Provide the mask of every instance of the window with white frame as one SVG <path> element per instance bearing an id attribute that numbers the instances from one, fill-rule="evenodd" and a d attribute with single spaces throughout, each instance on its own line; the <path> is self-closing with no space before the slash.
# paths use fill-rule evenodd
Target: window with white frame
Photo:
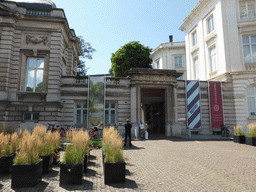
<path id="1" fill-rule="evenodd" d="M 213 31 L 214 29 L 214 22 L 213 15 L 212 15 L 207 19 L 208 33 L 209 33 Z"/>
<path id="2" fill-rule="evenodd" d="M 256 63 L 256 35 L 252 36 L 243 36 L 242 38 L 243 46 L 244 58 L 244 62 L 247 63 Z"/>
<path id="3" fill-rule="evenodd" d="M 175 68 L 183 67 L 182 66 L 182 56 L 176 56 L 175 59 Z"/>
<path id="4" fill-rule="evenodd" d="M 28 58 L 27 61 L 27 67 L 26 84 L 26 92 L 42 92 L 43 86 L 44 65 L 44 59 L 40 58 Z"/>
<path id="5" fill-rule="evenodd" d="M 255 18 L 255 0 L 248 0 L 246 1 L 239 1 L 240 17 L 240 19 L 246 19 Z"/>
<path id="6" fill-rule="evenodd" d="M 87 102 L 85 101 L 83 102 L 76 102 L 76 124 L 80 124 L 87 125 Z"/>
<path id="7" fill-rule="evenodd" d="M 197 31 L 194 31 L 192 34 L 192 44 L 193 46 L 197 44 Z"/>
<path id="8" fill-rule="evenodd" d="M 193 60 L 194 66 L 194 75 L 195 79 L 199 79 L 199 64 L 198 57 L 194 58 L 194 62 Z"/>
<path id="9" fill-rule="evenodd" d="M 116 103 L 112 102 L 106 102 L 105 105 L 105 125 L 115 125 L 116 123 Z"/>
<path id="10" fill-rule="evenodd" d="M 211 72 L 213 72 L 217 70 L 216 63 L 216 49 L 215 44 L 213 47 L 209 48 L 209 54 L 210 62 Z"/>
<path id="11" fill-rule="evenodd" d="M 23 115 L 23 120 L 26 121 L 38 121 L 39 119 L 39 112 L 25 112 Z"/>
<path id="12" fill-rule="evenodd" d="M 252 87 L 248 89 L 247 90 L 247 98 L 248 104 L 249 116 L 256 116 L 256 111 L 255 106 L 256 96 L 255 92 L 256 94 L 256 87 Z"/>

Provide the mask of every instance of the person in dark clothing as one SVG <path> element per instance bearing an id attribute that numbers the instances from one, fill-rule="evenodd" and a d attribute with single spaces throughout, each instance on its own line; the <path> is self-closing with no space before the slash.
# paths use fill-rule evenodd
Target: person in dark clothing
<path id="1" fill-rule="evenodd" d="M 125 142 L 124 146 L 126 146 L 127 141 L 127 137 L 129 137 L 129 146 L 131 147 L 132 146 L 131 141 L 131 130 L 132 126 L 129 121 L 129 119 L 127 119 L 127 123 L 125 125 Z"/>

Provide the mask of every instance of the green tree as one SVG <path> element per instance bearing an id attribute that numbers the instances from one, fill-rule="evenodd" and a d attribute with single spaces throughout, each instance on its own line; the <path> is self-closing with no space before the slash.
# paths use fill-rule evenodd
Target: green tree
<path id="1" fill-rule="evenodd" d="M 93 54 L 96 50 L 92 47 L 90 43 L 86 42 L 85 41 L 82 36 L 79 36 L 81 49 L 81 54 L 78 65 L 77 66 L 77 76 L 85 76 L 87 72 L 88 67 L 87 69 L 86 67 L 84 59 L 83 61 L 82 59 L 88 58 L 86 59 L 92 59 L 92 56 Z"/>
<path id="2" fill-rule="evenodd" d="M 138 42 L 140 41 L 133 41 L 126 44 L 116 51 L 114 54 L 112 52 L 111 61 L 112 65 L 109 71 L 112 76 L 117 77 L 126 77 L 127 75 L 127 71 L 131 69 L 132 68 L 152 68 L 151 64 L 152 62 L 150 55 L 152 49 L 143 45 Z"/>

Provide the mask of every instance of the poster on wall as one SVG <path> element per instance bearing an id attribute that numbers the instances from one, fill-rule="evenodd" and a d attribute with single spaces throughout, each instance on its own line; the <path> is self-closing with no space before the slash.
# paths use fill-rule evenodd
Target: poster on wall
<path id="1" fill-rule="evenodd" d="M 209 94 L 210 100 L 209 98 L 210 105 L 211 123 L 211 125 L 212 129 L 217 128 L 221 128 L 221 125 L 224 124 L 223 113 L 222 97 L 221 82 L 209 82 Z"/>
<path id="2" fill-rule="evenodd" d="M 104 108 L 105 82 L 105 76 L 89 76 L 89 94 L 88 107 L 89 105 L 88 112 L 88 116 L 89 128 L 97 127 L 98 128 L 103 128 L 104 126 Z"/>
<path id="3" fill-rule="evenodd" d="M 187 110 L 187 127 L 191 129 L 201 129 L 202 127 L 201 118 L 201 114 L 200 89 L 200 85 L 199 81 L 186 81 L 186 92 Z"/>

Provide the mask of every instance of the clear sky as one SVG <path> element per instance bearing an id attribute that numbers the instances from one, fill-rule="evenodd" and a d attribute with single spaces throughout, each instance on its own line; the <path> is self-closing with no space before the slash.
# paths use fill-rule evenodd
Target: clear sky
<path id="1" fill-rule="evenodd" d="M 86 42 L 89 42 L 96 50 L 91 61 L 86 58 L 86 64 L 89 68 L 87 73 L 88 75 L 103 74 L 107 73 L 111 66 L 111 54 L 116 52 L 123 45 L 131 41 L 140 41 L 140 43 L 154 49 L 162 43 L 165 43 L 169 41 L 169 35 L 173 35 L 173 41 L 176 42 L 185 40 L 185 34 L 178 28 L 184 23 L 182 22 L 200 0 L 72 0 L 52 0 L 58 8 L 63 8 L 69 23 L 69 26 L 75 30 L 77 36 L 82 36 Z"/>

